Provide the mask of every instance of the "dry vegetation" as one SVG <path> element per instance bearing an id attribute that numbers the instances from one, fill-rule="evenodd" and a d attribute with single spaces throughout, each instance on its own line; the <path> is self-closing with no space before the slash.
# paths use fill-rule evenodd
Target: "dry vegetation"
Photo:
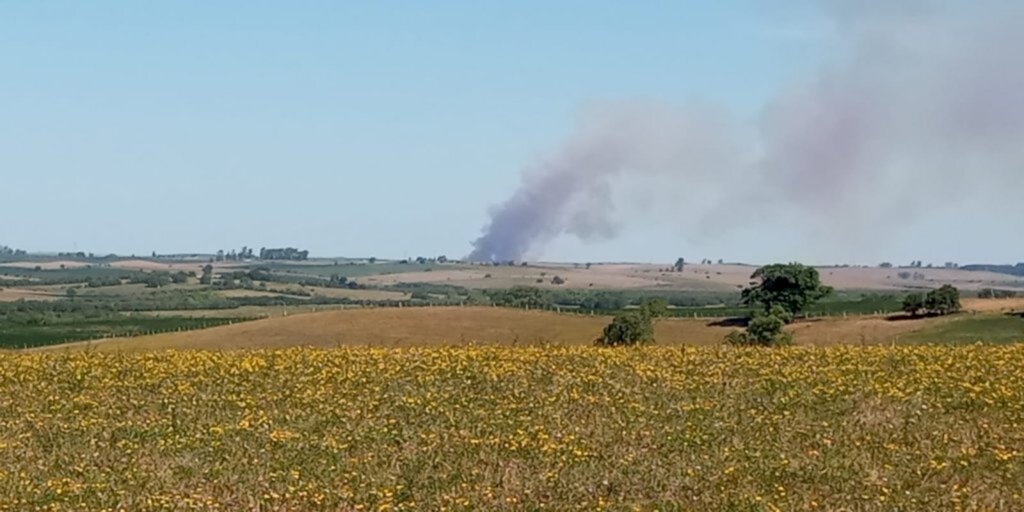
<path id="1" fill-rule="evenodd" d="M 440 283 L 476 288 L 505 288 L 518 285 L 557 287 L 550 282 L 554 274 L 566 278 L 565 288 L 637 289 L 732 291 L 748 285 L 755 267 L 745 265 L 719 264 L 708 265 L 687 264 L 683 272 L 665 272 L 667 265 L 662 266 L 638 264 L 595 264 L 589 269 L 565 264 L 539 264 L 528 266 L 480 266 L 461 269 L 439 270 L 370 276 L 359 280 L 372 285 L 389 285 L 399 283 Z M 925 277 L 920 280 L 900 279 L 897 274 L 907 269 L 864 267 L 819 267 L 823 283 L 838 289 L 889 290 L 936 287 L 940 284 L 950 284 L 966 290 L 988 287 L 1024 286 L 1024 280 L 1014 276 L 996 273 L 937 268 L 912 269 Z"/>
<path id="2" fill-rule="evenodd" d="M 538 344 L 587 345 L 597 338 L 611 318 L 603 316 L 572 315 L 549 312 L 487 307 L 424 307 L 416 308 L 337 309 L 276 317 L 201 330 L 161 334 L 127 339 L 117 339 L 69 345 L 78 348 L 88 347 L 108 351 L 174 349 L 207 349 L 360 346 L 403 347 L 476 344 L 491 345 L 534 345 Z M 945 319 L 923 319 L 894 322 L 878 317 L 837 317 L 797 323 L 791 327 L 797 344 L 813 345 L 850 344 L 885 344 L 898 342 L 901 336 Z M 665 345 L 718 345 L 734 327 L 718 325 L 718 320 L 668 318 L 657 321 L 656 342 Z M 46 348 L 50 350 L 69 347 L 65 345 Z"/>
<path id="3" fill-rule="evenodd" d="M 58 295 L 45 291 L 32 289 L 2 288 L 2 282 L 0 282 L 0 301 L 35 300 L 55 300 L 61 298 L 63 295 Z"/>
<path id="4" fill-rule="evenodd" d="M 720 348 L 665 348 L 617 350 L 590 348 L 298 349 L 250 352 L 75 353 L 0 354 L 0 510 L 632 510 L 1021 510 L 1024 466 L 1024 348 L 1018 347 L 850 347 L 732 350 Z"/>

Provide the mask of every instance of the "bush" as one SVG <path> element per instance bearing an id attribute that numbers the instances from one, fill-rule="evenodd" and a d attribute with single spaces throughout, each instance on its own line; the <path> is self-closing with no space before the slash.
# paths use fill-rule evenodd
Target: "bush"
<path id="1" fill-rule="evenodd" d="M 1015 291 L 987 288 L 983 288 L 978 291 L 978 298 L 988 299 L 1013 298 L 1017 296 Z"/>
<path id="2" fill-rule="evenodd" d="M 925 306 L 932 314 L 945 315 L 957 312 L 961 310 L 960 295 L 958 289 L 948 284 L 929 292 L 925 299 Z"/>
<path id="3" fill-rule="evenodd" d="M 565 281 L 562 277 L 558 276 L 554 276 L 551 281 L 553 285 L 561 285 L 565 283 Z"/>
<path id="4" fill-rule="evenodd" d="M 905 296 L 902 302 L 902 310 L 907 313 L 913 316 L 917 316 L 921 310 L 925 308 L 925 298 L 919 293 L 912 293 Z"/>
<path id="5" fill-rule="evenodd" d="M 595 344 L 601 346 L 632 346 L 643 344 L 653 343 L 654 339 L 653 319 L 643 311 L 629 311 L 615 316 L 610 324 L 606 326 L 601 337 L 596 340 Z"/>
<path id="6" fill-rule="evenodd" d="M 739 346 L 771 346 L 790 345 L 792 341 L 792 335 L 784 331 L 785 325 L 791 321 L 793 317 L 787 310 L 776 304 L 768 313 L 756 311 L 748 323 L 746 331 L 735 331 L 726 336 L 726 343 Z"/>

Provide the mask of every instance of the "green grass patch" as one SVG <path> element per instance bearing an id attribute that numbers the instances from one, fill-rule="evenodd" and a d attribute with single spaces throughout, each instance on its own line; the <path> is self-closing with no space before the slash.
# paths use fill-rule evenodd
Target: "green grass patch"
<path id="1" fill-rule="evenodd" d="M 1001 344 L 1024 342 L 1024 317 L 1019 314 L 1009 315 L 978 315 L 972 316 L 962 315 L 917 331 L 904 338 L 905 342 L 915 344 L 943 344 L 960 345 L 981 342 Z"/>
<path id="2" fill-rule="evenodd" d="M 92 318 L 47 319 L 46 323 L 30 324 L 0 324 L 0 348 L 26 348 L 112 337 L 136 336 L 156 333 L 199 329 L 249 320 L 245 318 L 233 318 L 211 317 L 202 318 L 184 317 L 162 317 L 146 315 L 118 315 Z"/>

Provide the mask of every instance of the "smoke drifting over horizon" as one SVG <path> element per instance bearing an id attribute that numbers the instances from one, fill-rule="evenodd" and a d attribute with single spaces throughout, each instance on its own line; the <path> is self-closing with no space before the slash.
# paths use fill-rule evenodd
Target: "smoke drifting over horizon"
<path id="1" fill-rule="evenodd" d="M 839 50 L 809 77 L 799 78 L 765 105 L 754 127 L 730 116 L 727 110 L 704 104 L 675 106 L 656 102 L 621 102 L 593 107 L 582 116 L 573 134 L 555 151 L 524 171 L 522 185 L 494 212 L 468 259 L 479 261 L 519 260 L 564 233 L 588 240 L 613 238 L 622 226 L 612 202 L 615 185 L 627 180 L 680 191 L 676 200 L 700 205 L 701 230 L 720 232 L 749 219 L 771 215 L 780 208 L 791 209 L 827 229 L 869 227 L 897 216 L 905 220 L 949 205 L 934 198 L 981 193 L 1024 192 L 1024 60 L 1014 53 L 1024 46 L 1024 32 L 1017 30 L 1024 8 L 996 0 L 973 2 L 957 11 L 938 9 L 938 3 L 829 2 L 824 5 L 834 21 Z M 708 198 L 722 198 L 720 203 L 707 205 Z"/>

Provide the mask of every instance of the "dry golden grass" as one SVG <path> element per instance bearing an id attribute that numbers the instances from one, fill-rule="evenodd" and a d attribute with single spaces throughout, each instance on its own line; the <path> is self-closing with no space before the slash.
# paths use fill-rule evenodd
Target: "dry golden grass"
<path id="1" fill-rule="evenodd" d="M 368 346 L 400 347 L 474 344 L 491 345 L 506 345 L 548 343 L 564 345 L 583 345 L 592 343 L 609 321 L 610 317 L 561 314 L 550 312 L 487 307 L 425 307 L 416 308 L 340 309 L 284 316 L 200 330 L 72 345 L 78 347 L 87 346 L 102 350 L 207 349 L 274 348 L 297 346 Z M 900 336 L 944 319 L 927 319 L 893 322 L 877 317 L 852 317 L 847 319 L 831 318 L 798 323 L 790 327 L 796 343 L 803 345 L 848 344 L 886 344 L 898 341 Z M 656 338 L 659 345 L 718 345 L 733 327 L 715 325 L 714 320 L 666 318 L 656 323 Z"/>
<path id="2" fill-rule="evenodd" d="M 55 300 L 62 297 L 45 291 L 13 288 L 3 288 L 0 285 L 0 302 L 7 302 L 21 300 Z"/>
<path id="3" fill-rule="evenodd" d="M 224 297 L 275 297 L 281 294 L 269 291 L 243 289 L 230 289 L 226 290 L 218 290 L 214 294 Z"/>
<path id="4" fill-rule="evenodd" d="M 387 290 L 361 289 L 331 288 L 323 287 L 305 287 L 306 290 L 310 292 L 315 296 L 329 297 L 334 298 L 347 298 L 355 300 L 408 300 L 410 295 L 403 292 Z"/>
<path id="5" fill-rule="evenodd" d="M 175 272 L 180 271 L 193 271 L 198 274 L 204 266 L 209 263 L 202 261 L 176 261 L 168 262 L 137 259 L 138 260 L 122 260 L 113 262 L 109 265 L 114 268 L 118 268 L 130 270 Z M 212 264 L 216 271 L 236 269 L 247 265 L 243 262 L 216 262 Z"/>
<path id="6" fill-rule="evenodd" d="M 417 282 L 451 284 L 473 288 L 501 288 L 519 285 L 555 287 L 549 283 L 552 276 L 558 275 L 568 280 L 561 288 L 636 289 L 656 288 L 661 289 L 727 291 L 746 286 L 756 266 L 724 264 L 687 264 L 683 272 L 663 272 L 670 265 L 632 264 L 595 264 L 590 269 L 578 268 L 574 265 L 541 263 L 528 266 L 482 266 L 467 268 L 361 277 L 360 282 L 376 285 L 388 285 L 403 282 Z M 911 287 L 937 287 L 942 284 L 951 284 L 965 290 L 1005 286 L 1024 281 L 1014 276 L 988 272 L 975 272 L 956 269 L 921 268 L 912 271 L 925 275 L 925 279 L 918 281 L 899 279 L 898 273 L 907 269 L 867 267 L 820 267 L 819 271 L 825 284 L 841 289 L 878 290 L 896 290 Z"/>
<path id="7" fill-rule="evenodd" d="M 68 269 L 81 268 L 90 266 L 90 264 L 76 261 L 52 261 L 46 262 L 24 261 L 17 261 L 13 262 L 5 262 L 1 265 L 8 267 L 13 267 L 31 269 L 38 267 L 43 270 L 54 270 L 63 268 Z"/>
<path id="8" fill-rule="evenodd" d="M 962 300 L 962 304 L 965 310 L 972 311 L 990 313 L 1005 312 L 1024 311 L 1024 297 L 1016 297 L 1014 298 L 992 299 L 966 299 Z"/>

